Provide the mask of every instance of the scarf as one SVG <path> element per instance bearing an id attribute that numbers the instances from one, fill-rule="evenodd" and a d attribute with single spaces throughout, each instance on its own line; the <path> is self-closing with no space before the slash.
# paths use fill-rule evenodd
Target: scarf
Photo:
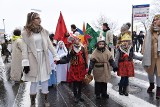
<path id="1" fill-rule="evenodd" d="M 43 29 L 41 25 L 37 26 L 35 26 L 33 25 L 30 30 L 31 31 L 34 33 L 40 33 L 42 30 Z"/>
<path id="2" fill-rule="evenodd" d="M 131 48 L 133 47 L 130 45 L 127 47 L 123 45 L 120 45 L 120 49 L 121 51 L 129 56 Z"/>
<path id="3" fill-rule="evenodd" d="M 82 45 L 81 44 L 77 45 L 75 44 L 73 45 L 73 49 L 76 53 L 80 52 L 81 48 L 82 50 Z"/>
<path id="4" fill-rule="evenodd" d="M 20 36 L 13 35 L 12 37 L 12 41 L 14 41 L 20 38 L 22 38 L 21 34 Z"/>
<path id="5" fill-rule="evenodd" d="M 147 67 L 151 65 L 151 52 L 152 38 L 153 35 L 150 30 L 147 32 L 147 33 L 144 44 L 144 52 L 142 64 L 144 67 Z M 160 35 L 158 35 L 158 42 L 157 51 L 160 52 Z M 160 31 L 160 29 L 157 28 L 159 27 L 154 27 L 154 31 L 158 31 L 156 32 Z"/>
<path id="6" fill-rule="evenodd" d="M 158 26 L 154 26 L 153 29 L 154 31 L 160 33 L 160 27 Z"/>

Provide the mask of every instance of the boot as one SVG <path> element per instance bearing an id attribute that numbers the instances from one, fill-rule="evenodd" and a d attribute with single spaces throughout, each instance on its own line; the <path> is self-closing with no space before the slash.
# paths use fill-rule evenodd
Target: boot
<path id="1" fill-rule="evenodd" d="M 72 92 L 74 93 L 74 102 L 77 103 L 79 102 L 77 91 Z"/>
<path id="2" fill-rule="evenodd" d="M 120 84 L 119 86 L 119 94 L 122 95 L 123 95 L 123 90 L 122 92 L 123 88 Z"/>
<path id="3" fill-rule="evenodd" d="M 106 92 L 105 94 L 102 94 L 102 98 L 107 99 L 109 98 L 109 96 Z"/>
<path id="4" fill-rule="evenodd" d="M 80 102 L 84 102 L 84 100 L 81 96 L 81 91 L 79 91 L 77 95 L 77 97 Z"/>
<path id="5" fill-rule="evenodd" d="M 157 87 L 156 94 L 156 99 L 160 99 L 160 87 Z"/>
<path id="6" fill-rule="evenodd" d="M 147 88 L 147 93 L 152 93 L 152 91 L 155 87 L 154 83 L 150 83 L 150 85 L 148 89 Z"/>
<path id="7" fill-rule="evenodd" d="M 102 81 L 101 86 L 101 94 L 102 98 L 107 99 L 109 98 L 109 95 L 107 93 L 107 83 L 103 83 Z"/>
<path id="8" fill-rule="evenodd" d="M 128 96 L 127 86 L 123 86 L 123 94 L 126 96 Z"/>
<path id="9" fill-rule="evenodd" d="M 96 99 L 100 99 L 100 94 L 96 94 Z"/>
<path id="10" fill-rule="evenodd" d="M 81 96 L 79 99 L 79 101 L 84 102 L 84 100 Z"/>
<path id="11" fill-rule="evenodd" d="M 74 97 L 74 102 L 77 103 L 79 102 L 79 99 L 76 97 Z"/>
<path id="12" fill-rule="evenodd" d="M 31 107 L 35 107 L 35 102 L 36 94 L 34 95 L 30 95 L 31 103 Z"/>
<path id="13" fill-rule="evenodd" d="M 45 107 L 50 107 L 50 104 L 48 100 L 48 94 L 43 94 L 44 96 L 44 103 Z"/>

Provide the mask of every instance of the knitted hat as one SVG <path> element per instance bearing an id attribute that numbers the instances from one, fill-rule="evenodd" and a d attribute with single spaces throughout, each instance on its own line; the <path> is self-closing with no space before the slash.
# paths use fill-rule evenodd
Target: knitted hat
<path id="1" fill-rule="evenodd" d="M 121 30 L 122 31 L 128 31 L 130 29 L 131 25 L 130 23 L 126 23 L 122 25 Z"/>

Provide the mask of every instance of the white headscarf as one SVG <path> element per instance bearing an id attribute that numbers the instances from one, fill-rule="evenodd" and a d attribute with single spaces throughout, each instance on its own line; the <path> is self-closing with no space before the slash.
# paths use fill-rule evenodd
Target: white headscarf
<path id="1" fill-rule="evenodd" d="M 63 41 L 59 41 L 57 45 L 57 47 L 56 51 L 59 57 L 61 58 L 65 56 L 67 56 L 68 52 L 67 47 L 66 49 L 65 45 Z M 60 45 L 62 44 L 62 49 L 60 49 Z"/>

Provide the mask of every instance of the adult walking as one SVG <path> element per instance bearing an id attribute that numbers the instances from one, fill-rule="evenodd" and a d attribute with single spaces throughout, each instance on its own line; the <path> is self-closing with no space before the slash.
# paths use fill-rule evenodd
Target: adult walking
<path id="1" fill-rule="evenodd" d="M 23 70 L 22 66 L 21 61 L 22 63 L 22 52 L 24 48 L 23 47 L 23 43 L 21 34 L 21 30 L 17 29 L 16 28 L 13 32 L 14 36 L 13 34 L 12 41 L 12 52 L 11 57 L 12 55 L 11 68 L 11 73 L 10 71 L 11 80 L 16 81 L 17 81 L 17 82 L 21 80 L 22 72 L 22 68 Z"/>
<path id="2" fill-rule="evenodd" d="M 154 16 L 153 21 L 150 28 L 147 33 L 146 37 L 145 38 L 143 54 L 143 63 L 142 63 L 144 67 L 148 74 L 148 77 L 150 84 L 149 88 L 147 90 L 148 93 L 152 93 L 152 91 L 155 87 L 154 80 L 154 76 L 156 76 L 157 87 L 156 90 L 156 98 L 159 99 L 160 97 L 160 65 L 159 67 L 160 63 L 160 14 Z"/>
<path id="3" fill-rule="evenodd" d="M 138 40 L 139 44 L 138 46 L 138 50 L 141 48 L 140 52 L 142 49 L 144 38 L 143 30 L 142 32 L 141 30 L 138 36 Z"/>
<path id="4" fill-rule="evenodd" d="M 41 19 L 39 14 L 35 12 L 30 12 L 32 13 L 28 13 L 27 17 L 27 21 L 22 34 L 22 38 L 25 44 L 24 46 L 24 50 L 22 54 L 23 58 L 22 62 L 22 66 L 24 66 L 23 72 L 24 71 L 22 79 L 25 81 L 30 81 L 31 83 L 30 90 L 31 106 L 35 107 L 35 100 L 37 92 L 37 87 L 40 80 L 42 87 L 42 95 L 43 93 L 45 107 L 49 107 L 50 105 L 48 101 L 48 92 L 49 94 L 48 87 L 48 80 L 50 77 L 51 70 L 50 66 L 48 50 L 50 50 L 53 55 L 55 61 L 59 60 L 59 59 L 56 53 L 55 49 L 52 44 L 49 38 L 49 32 L 42 27 L 41 24 Z"/>
<path id="5" fill-rule="evenodd" d="M 113 34 L 110 29 L 107 23 L 103 23 L 103 27 L 102 25 L 103 30 L 102 34 L 105 38 L 105 41 L 108 47 L 108 48 L 111 52 L 112 57 L 114 58 L 114 50 L 113 46 L 114 48 L 113 43 Z"/>

